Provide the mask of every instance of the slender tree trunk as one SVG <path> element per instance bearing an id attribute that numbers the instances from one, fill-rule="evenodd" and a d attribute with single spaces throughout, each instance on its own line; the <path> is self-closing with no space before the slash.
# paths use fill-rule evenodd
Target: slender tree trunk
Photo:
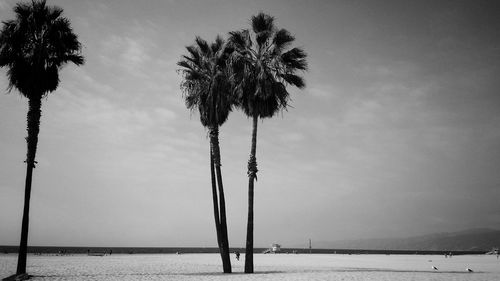
<path id="1" fill-rule="evenodd" d="M 223 262 L 223 269 L 224 273 L 231 273 L 232 270 L 231 267 L 228 236 L 227 231 L 227 225 L 224 193 L 222 179 L 220 159 L 220 150 L 218 136 L 219 132 L 218 127 L 214 127 L 210 129 L 210 136 L 212 147 L 212 153 L 216 172 L 219 195 L 220 224 L 221 238 L 222 245 L 222 249 L 221 253 Z"/>
<path id="2" fill-rule="evenodd" d="M 256 152 L 257 136 L 258 116 L 254 114 L 253 119 L 252 140 L 250 158 L 248 162 L 248 175 L 249 179 L 248 196 L 248 210 L 247 233 L 246 243 L 245 258 L 245 273 L 254 273 L 253 254 L 253 245 L 254 215 L 254 182 L 257 178 L 257 169 Z"/>
<path id="3" fill-rule="evenodd" d="M 26 139 L 27 143 L 27 156 L 26 163 L 27 165 L 25 187 L 25 193 L 23 213 L 21 235 L 18 258 L 17 270 L 17 274 L 22 274 L 26 273 L 27 253 L 29 218 L 30 199 L 33 169 L 35 166 L 35 158 L 37 147 L 41 113 L 41 99 L 37 98 L 31 98 L 29 101 L 29 108 L 27 116 L 27 127 L 28 135 Z"/>
<path id="4" fill-rule="evenodd" d="M 214 216 L 216 231 L 217 239 L 219 250 L 221 254 L 222 261 L 224 261 L 224 258 L 222 254 L 222 249 L 221 229 L 219 217 L 220 216 L 219 212 L 219 208 L 218 206 L 219 204 L 218 199 L 217 188 L 213 156 L 212 150 L 210 147 L 210 164 L 211 176 L 212 190 L 213 200 Z"/>

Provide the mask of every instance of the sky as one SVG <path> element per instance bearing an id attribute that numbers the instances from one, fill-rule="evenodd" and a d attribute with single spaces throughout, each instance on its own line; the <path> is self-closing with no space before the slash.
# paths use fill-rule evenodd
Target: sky
<path id="1" fill-rule="evenodd" d="M 225 0 L 217 1 L 48 0 L 48 4 L 62 7 L 81 43 L 86 61 L 83 66 L 66 65 L 60 72 L 60 87 L 43 100 L 41 125 L 31 199 L 29 244 L 64 246 L 137 246 L 146 247 L 217 246 L 212 208 L 207 131 L 200 125 L 198 113 L 186 109 L 179 86 L 181 79 L 176 64 L 197 35 L 213 42 L 215 35 L 250 27 L 249 18 L 261 10 L 274 16 L 278 27 L 288 29 L 296 38 L 294 45 L 304 48 L 308 54 L 309 70 L 303 74 L 307 84 L 304 90 L 289 88 L 292 99 L 291 107 L 276 117 L 259 122 L 257 157 L 259 171 L 255 189 L 255 246 L 264 247 L 276 242 L 286 247 L 308 247 L 308 242 L 366 238 L 403 237 L 476 228 L 500 228 L 500 44 L 500 3 L 496 1 L 242 1 Z M 14 89 L 9 94 L 5 68 L 0 71 L 0 245 L 18 245 L 20 236 L 25 174 L 27 100 Z M 247 210 L 247 185 L 246 166 L 250 150 L 251 120 L 235 110 L 220 130 L 221 157 L 227 208 L 230 247 L 245 246 Z M 0 0 L 0 20 L 12 19 L 15 1 Z"/>

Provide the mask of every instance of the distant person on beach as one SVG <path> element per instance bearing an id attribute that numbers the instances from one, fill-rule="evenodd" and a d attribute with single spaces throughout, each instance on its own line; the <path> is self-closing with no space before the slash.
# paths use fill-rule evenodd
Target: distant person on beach
<path id="1" fill-rule="evenodd" d="M 239 262 L 240 255 L 240 252 L 238 251 L 235 252 L 236 258 Z"/>
<path id="2" fill-rule="evenodd" d="M 112 250 L 110 249 L 109 251 L 109 255 L 111 255 L 112 254 Z"/>

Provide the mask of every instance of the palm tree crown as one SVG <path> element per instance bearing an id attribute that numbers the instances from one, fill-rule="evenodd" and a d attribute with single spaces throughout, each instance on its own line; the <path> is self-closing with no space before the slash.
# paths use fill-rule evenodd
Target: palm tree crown
<path id="1" fill-rule="evenodd" d="M 80 53 L 81 46 L 76 36 L 73 32 L 68 19 L 61 16 L 63 10 L 58 7 L 51 7 L 46 5 L 46 0 L 28 3 L 18 3 L 14 9 L 16 19 L 5 21 L 0 36 L 0 67 L 8 66 L 9 91 L 15 86 L 26 98 L 40 98 L 56 89 L 59 83 L 58 69 L 68 62 L 72 62 L 78 65 L 83 64 L 84 60 Z"/>
<path id="2" fill-rule="evenodd" d="M 274 18 L 261 12 L 251 18 L 253 37 L 247 29 L 239 31 L 230 32 L 229 42 L 235 49 L 231 58 L 233 69 L 231 79 L 239 96 L 241 108 L 247 116 L 257 116 L 261 118 L 271 117 L 279 111 L 287 107 L 289 100 L 289 94 L 285 86 L 291 85 L 301 88 L 305 87 L 305 83 L 302 77 L 296 74 L 300 70 L 307 71 L 306 53 L 300 48 L 288 48 L 295 39 L 286 29 L 277 29 L 274 24 Z"/>
<path id="3" fill-rule="evenodd" d="M 196 37 L 194 45 L 186 47 L 189 55 L 183 55 L 181 60 L 177 64 L 182 67 L 181 71 L 184 77 L 181 84 L 181 88 L 185 96 L 186 106 L 192 110 L 198 109 L 200 114 L 200 120 L 203 126 L 207 127 L 214 126 L 221 126 L 227 119 L 229 114 L 232 110 L 236 100 L 231 96 L 231 86 L 228 80 L 227 60 L 232 49 L 228 47 L 219 35 L 211 45 L 200 37 Z"/>

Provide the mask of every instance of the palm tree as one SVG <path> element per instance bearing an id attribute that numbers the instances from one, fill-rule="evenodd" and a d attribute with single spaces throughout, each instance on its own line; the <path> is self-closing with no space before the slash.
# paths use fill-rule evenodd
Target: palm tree
<path id="1" fill-rule="evenodd" d="M 68 19 L 62 16 L 63 10 L 58 7 L 47 6 L 45 0 L 38 1 L 34 0 L 30 3 L 18 3 L 14 9 L 16 19 L 3 22 L 3 28 L 0 35 L 0 67 L 8 67 L 7 75 L 9 80 L 9 91 L 15 88 L 29 100 L 29 108 L 27 116 L 27 157 L 26 161 L 27 167 L 25 187 L 25 194 L 20 245 L 17 269 L 17 274 L 26 274 L 26 263 L 29 217 L 30 197 L 33 169 L 36 163 L 35 158 L 37 147 L 41 113 L 41 100 L 59 86 L 59 77 L 58 73 L 62 66 L 69 62 L 79 65 L 83 64 L 84 59 L 81 55 L 81 45 L 72 30 Z"/>
<path id="2" fill-rule="evenodd" d="M 248 216 L 245 261 L 245 273 L 253 273 L 253 267 L 254 184 L 257 179 L 256 145 L 257 141 L 257 127 L 259 118 L 271 118 L 277 113 L 287 108 L 290 95 L 286 87 L 292 85 L 301 88 L 306 87 L 303 78 L 296 73 L 300 70 L 307 71 L 306 53 L 300 48 L 290 48 L 291 43 L 296 39 L 285 29 L 277 29 L 274 24 L 274 18 L 262 12 L 251 18 L 253 37 L 249 30 L 230 32 L 229 42 L 235 50 L 231 57 L 231 61 L 233 72 L 230 78 L 238 95 L 239 106 L 248 117 L 252 118 L 253 122 L 251 149 L 247 173 L 249 178 L 248 197 Z"/>
<path id="3" fill-rule="evenodd" d="M 227 59 L 232 51 L 218 35 L 214 43 L 209 44 L 200 37 L 196 37 L 194 45 L 186 47 L 189 54 L 182 57 L 178 64 L 182 68 L 183 80 L 181 84 L 181 90 L 183 91 L 187 108 L 193 111 L 198 109 L 202 125 L 208 129 L 210 140 L 210 158 L 214 215 L 218 244 L 223 264 L 223 273 L 231 273 L 231 268 L 227 230 L 225 200 L 222 179 L 219 140 L 219 128 L 227 119 L 235 104 L 231 94 L 231 88 L 227 75 Z M 217 195 L 216 182 L 218 187 Z"/>

